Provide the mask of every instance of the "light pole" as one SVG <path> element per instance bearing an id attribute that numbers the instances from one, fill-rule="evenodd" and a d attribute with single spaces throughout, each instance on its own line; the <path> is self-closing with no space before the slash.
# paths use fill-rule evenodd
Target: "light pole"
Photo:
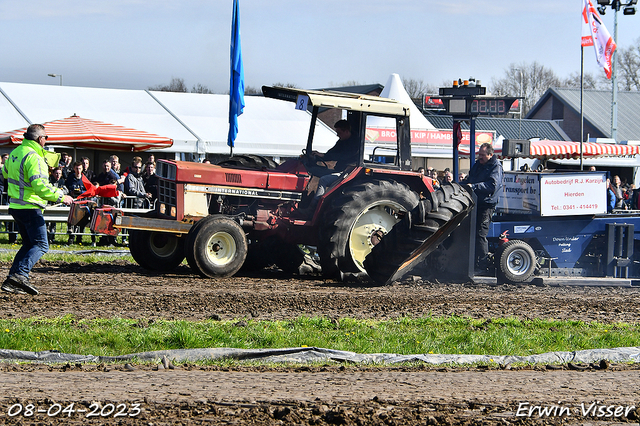
<path id="1" fill-rule="evenodd" d="M 623 15 L 634 15 L 636 11 L 635 5 L 638 0 L 629 0 L 626 3 L 619 0 L 598 0 L 598 10 L 601 15 L 606 14 L 606 7 L 609 6 L 614 10 L 614 29 L 613 40 L 617 45 L 617 12 L 624 6 Z M 618 90 L 617 83 L 617 48 L 612 55 L 612 106 L 611 129 L 611 140 L 612 138 L 615 142 L 617 138 L 617 94 Z"/>
<path id="2" fill-rule="evenodd" d="M 59 85 L 62 86 L 63 84 L 63 75 L 61 74 L 57 74 L 51 73 L 47 75 L 51 77 L 59 77 L 60 79 Z"/>

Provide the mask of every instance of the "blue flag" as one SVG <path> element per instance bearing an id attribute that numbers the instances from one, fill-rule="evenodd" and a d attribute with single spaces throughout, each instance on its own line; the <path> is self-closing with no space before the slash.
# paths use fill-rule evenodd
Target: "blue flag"
<path id="1" fill-rule="evenodd" d="M 233 17 L 231 39 L 231 58 L 230 93 L 229 116 L 229 123 L 228 146 L 233 147 L 238 131 L 238 116 L 242 114 L 245 105 L 244 96 L 244 72 L 242 59 L 240 35 L 239 0 L 234 0 L 233 5 Z"/>

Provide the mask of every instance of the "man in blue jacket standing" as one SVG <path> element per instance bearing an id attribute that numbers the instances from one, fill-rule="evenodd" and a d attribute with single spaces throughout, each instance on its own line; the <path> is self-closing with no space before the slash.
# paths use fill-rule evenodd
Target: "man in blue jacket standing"
<path id="1" fill-rule="evenodd" d="M 503 170 L 501 164 L 494 154 L 494 150 L 491 144 L 485 143 L 480 146 L 477 156 L 477 160 L 470 170 L 469 175 L 466 180 L 471 186 L 477 197 L 477 202 L 476 209 L 477 213 L 476 226 L 476 268 L 484 272 L 489 268 L 488 255 L 488 244 L 487 237 L 492 216 L 494 212 L 498 199 L 499 191 L 501 190 L 503 181 Z"/>

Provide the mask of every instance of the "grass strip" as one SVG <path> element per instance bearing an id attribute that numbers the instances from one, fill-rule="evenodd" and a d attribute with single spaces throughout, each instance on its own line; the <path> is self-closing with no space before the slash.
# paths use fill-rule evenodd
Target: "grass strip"
<path id="1" fill-rule="evenodd" d="M 82 243 L 66 244 L 66 235 L 58 235 L 53 243 L 48 246 L 50 251 L 41 258 L 46 261 L 79 262 L 91 263 L 104 262 L 112 262 L 116 260 L 123 260 L 135 264 L 133 258 L 128 254 L 117 253 L 109 254 L 104 251 L 113 250 L 121 251 L 129 249 L 126 247 L 93 247 L 89 236 L 84 236 Z M 8 243 L 8 235 L 0 233 L 0 250 L 9 250 L 11 251 L 0 252 L 0 262 L 5 263 L 12 263 L 17 250 L 21 248 L 21 240 L 20 236 L 15 244 Z M 100 252 L 85 254 L 74 254 L 73 251 L 82 251 L 88 251 L 95 250 Z M 61 251 L 68 252 L 70 253 L 61 253 Z"/>
<path id="2" fill-rule="evenodd" d="M 320 317 L 302 317 L 288 321 L 235 320 L 231 321 L 187 321 L 111 319 L 78 320 L 70 315 L 51 319 L 36 318 L 0 320 L 0 348 L 31 351 L 56 350 L 67 353 L 113 356 L 141 352 L 159 350 L 215 347 L 250 348 L 276 348 L 314 346 L 363 353 L 386 353 L 409 354 L 432 353 L 451 354 L 524 355 L 554 351 L 567 351 L 600 348 L 640 346 L 640 329 L 637 324 L 619 323 L 607 324 L 593 322 L 506 318 L 482 320 L 454 316 L 448 317 L 404 317 L 392 320 L 359 320 L 347 318 L 336 320 Z"/>
<path id="3" fill-rule="evenodd" d="M 95 252 L 97 253 L 80 254 L 68 253 L 57 253 L 47 252 L 42 258 L 42 260 L 47 261 L 55 262 L 55 261 L 71 263 L 76 262 L 92 263 L 105 262 L 112 262 L 116 260 L 123 260 L 135 264 L 135 262 L 129 254 L 112 254 Z M 0 263 L 4 263 L 11 264 L 15 256 L 16 252 L 0 252 Z M 75 247 L 68 250 L 91 250 L 91 247 L 85 247 L 77 246 Z M 59 250 L 55 246 L 51 246 L 50 250 Z M 19 249 L 19 246 L 14 248 Z"/>

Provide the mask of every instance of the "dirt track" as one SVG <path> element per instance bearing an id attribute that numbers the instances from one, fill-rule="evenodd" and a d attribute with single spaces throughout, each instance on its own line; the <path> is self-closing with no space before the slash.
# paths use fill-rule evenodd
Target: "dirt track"
<path id="1" fill-rule="evenodd" d="M 0 364 L 0 423 L 21 424 L 281 424 L 531 424 L 535 422 L 583 424 L 608 421 L 637 422 L 635 407 L 640 407 L 639 370 L 625 366 L 613 366 L 605 370 L 589 369 L 582 371 L 531 369 L 492 370 L 488 369 L 405 368 L 375 369 L 354 366 L 287 369 L 241 368 L 227 371 L 217 368 L 182 365 L 173 370 L 155 371 L 152 365 L 133 365 L 134 371 L 126 371 L 123 366 L 93 365 L 44 366 Z M 185 267 L 164 276 L 149 274 L 137 266 L 120 262 L 94 265 L 39 263 L 32 278 L 42 293 L 35 297 L 0 294 L 0 318 L 55 317 L 70 313 L 79 318 L 107 317 L 187 319 L 230 318 L 281 319 L 321 315 L 330 317 L 387 318 L 409 315 L 462 315 L 479 318 L 505 317 L 570 319 L 638 322 L 640 307 L 640 288 L 563 288 L 430 283 L 417 280 L 380 288 L 288 276 L 270 271 L 257 275 L 214 281 L 197 278 Z M 91 412 L 74 413 L 69 417 L 46 415 L 73 402 L 76 410 L 95 402 L 104 406 L 112 401 L 116 410 L 112 415 L 107 405 L 102 417 L 86 417 Z M 582 415 L 595 401 L 596 405 L 614 405 L 613 416 L 593 417 Z M 516 416 L 517 410 L 536 405 L 552 410 L 550 415 Z M 24 406 L 31 402 L 43 411 L 24 418 Z M 116 417 L 115 413 L 135 414 L 133 403 L 141 403 L 142 413 L 128 417 Z M 617 406 L 625 407 L 627 416 L 616 416 Z M 18 409 L 22 403 L 23 412 L 15 417 L 7 416 Z M 566 414 L 563 418 L 552 415 L 557 412 Z M 6 263 L 0 273 L 6 274 Z"/>

